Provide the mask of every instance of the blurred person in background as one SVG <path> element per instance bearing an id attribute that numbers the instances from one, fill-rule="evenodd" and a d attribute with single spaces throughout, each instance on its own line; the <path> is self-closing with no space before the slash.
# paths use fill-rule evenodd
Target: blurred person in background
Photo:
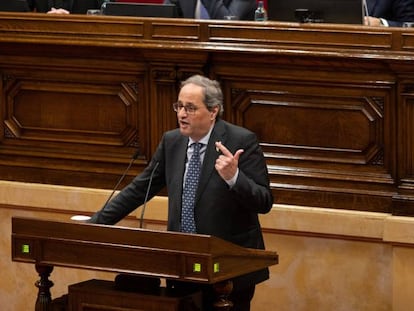
<path id="1" fill-rule="evenodd" d="M 257 6 L 257 0 L 165 0 L 164 4 L 176 4 L 178 8 L 178 11 L 182 13 L 182 17 L 186 18 L 207 19 L 228 19 L 230 16 L 240 20 L 254 20 L 254 13 Z"/>
<path id="2" fill-rule="evenodd" d="M 102 4 L 106 0 L 27 0 L 31 9 L 36 12 L 42 13 L 65 14 L 86 14 L 89 9 L 100 9 Z M 8 1 L 4 0 L 2 1 Z"/>
<path id="3" fill-rule="evenodd" d="M 403 26 L 404 22 L 414 22 L 414 0 L 366 0 L 367 11 L 367 15 L 364 22 L 365 25 L 376 26 L 395 27 L 399 27 Z"/>

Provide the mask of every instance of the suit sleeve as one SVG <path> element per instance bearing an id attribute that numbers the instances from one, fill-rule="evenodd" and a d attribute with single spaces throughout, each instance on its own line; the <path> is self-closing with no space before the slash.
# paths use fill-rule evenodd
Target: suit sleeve
<path id="1" fill-rule="evenodd" d="M 112 225 L 118 222 L 144 203 L 148 191 L 148 200 L 155 196 L 165 186 L 164 163 L 161 156 L 162 152 L 160 146 L 159 146 L 151 162 L 142 173 L 135 177 L 132 182 L 123 189 L 99 211 L 92 216 L 89 222 L 94 223 Z"/>
<path id="2" fill-rule="evenodd" d="M 233 186 L 232 191 L 236 192 L 241 205 L 248 209 L 258 213 L 265 213 L 269 212 L 273 204 L 273 197 L 270 188 L 268 173 L 263 153 L 257 141 L 256 137 L 252 132 L 248 137 L 243 139 L 246 143 L 245 144 L 244 151 L 240 157 L 239 164 L 239 175 L 235 185 Z"/>
<path id="3" fill-rule="evenodd" d="M 393 27 L 401 27 L 404 22 L 414 22 L 414 1 L 410 0 L 396 0 L 392 2 L 392 6 L 385 12 L 384 16 L 375 16 L 377 17 L 386 19 L 389 25 Z"/>

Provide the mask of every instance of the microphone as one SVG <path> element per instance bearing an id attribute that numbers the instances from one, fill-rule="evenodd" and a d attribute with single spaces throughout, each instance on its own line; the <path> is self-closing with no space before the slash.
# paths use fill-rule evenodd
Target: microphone
<path id="1" fill-rule="evenodd" d="M 136 151 L 132 157 L 127 167 L 120 178 L 114 187 L 112 192 L 108 198 L 103 206 L 103 208 L 105 207 L 113 196 L 120 184 L 122 182 L 130 168 L 135 160 L 138 158 L 139 154 L 139 150 L 136 150 Z"/>
<path id="2" fill-rule="evenodd" d="M 159 162 L 157 161 L 154 167 L 151 172 L 150 178 L 149 180 L 147 189 L 146 194 L 144 201 L 143 206 L 141 213 L 140 222 L 140 228 L 144 227 L 143 226 L 143 220 L 146 207 L 146 204 L 148 200 L 148 197 L 152 182 L 153 176 L 155 172 L 155 171 L 159 165 Z"/>

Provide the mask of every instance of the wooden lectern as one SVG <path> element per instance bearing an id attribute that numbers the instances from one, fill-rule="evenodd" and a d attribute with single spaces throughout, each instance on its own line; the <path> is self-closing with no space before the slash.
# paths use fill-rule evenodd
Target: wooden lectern
<path id="1" fill-rule="evenodd" d="M 156 277 L 187 282 L 210 284 L 218 288 L 219 299 L 225 301 L 230 290 L 223 290 L 230 286 L 222 286 L 229 280 L 235 277 L 265 268 L 278 263 L 278 256 L 276 252 L 244 248 L 213 236 L 164 231 L 159 231 L 73 222 L 60 222 L 27 218 L 13 217 L 12 222 L 12 261 L 34 263 L 41 279 L 35 284 L 39 288 L 35 311 L 47 310 L 51 302 L 50 288 L 54 285 L 48 278 L 55 266 L 90 269 L 152 277 Z"/>

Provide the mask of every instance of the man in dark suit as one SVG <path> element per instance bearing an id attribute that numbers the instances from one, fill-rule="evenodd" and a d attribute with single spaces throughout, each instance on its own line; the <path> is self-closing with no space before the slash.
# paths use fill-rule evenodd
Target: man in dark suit
<path id="1" fill-rule="evenodd" d="M 166 186 L 168 193 L 168 230 L 175 231 L 191 232 L 216 236 L 244 247 L 264 249 L 264 243 L 257 214 L 270 212 L 273 202 L 265 160 L 255 134 L 246 129 L 226 122 L 219 118 L 223 111 L 223 96 L 218 82 L 196 74 L 182 83 L 177 102 L 174 106 L 180 128 L 165 132 L 149 166 L 104 207 L 92 216 L 90 223 L 115 224 L 143 203 L 148 189 L 150 199 Z M 256 284 L 269 278 L 268 269 L 264 269 L 233 279 L 233 292 L 230 298 L 235 304 L 233 311 L 250 311 L 250 301 L 253 297 Z M 201 169 L 193 209 L 189 214 L 194 222 L 193 230 L 185 225 L 182 203 L 187 201 L 182 195 L 186 190 L 185 180 L 190 169 L 195 143 L 201 143 L 200 154 Z M 211 310 L 212 305 L 210 288 L 203 288 L 205 295 L 205 310 Z M 152 174 L 152 185 L 148 186 Z"/>
<path id="2" fill-rule="evenodd" d="M 368 13 L 369 16 L 365 18 L 365 24 L 373 26 L 384 26 L 401 27 L 404 22 L 414 22 L 414 0 L 366 0 Z"/>
<path id="3" fill-rule="evenodd" d="M 256 0 L 166 0 L 163 2 L 168 4 L 175 3 L 179 9 L 182 13 L 182 17 L 187 18 L 200 18 L 221 19 L 225 19 L 226 16 L 234 16 L 241 20 L 254 20 L 254 13 L 257 6 Z M 202 16 L 203 14 L 199 12 L 200 5 L 204 6 L 206 12 L 209 16 Z"/>
<path id="4" fill-rule="evenodd" d="M 69 14 L 69 13 L 76 14 L 86 14 L 88 9 L 99 9 L 104 1 L 105 0 L 28 0 L 29 5 L 31 9 L 41 13 L 46 13 Z"/>

